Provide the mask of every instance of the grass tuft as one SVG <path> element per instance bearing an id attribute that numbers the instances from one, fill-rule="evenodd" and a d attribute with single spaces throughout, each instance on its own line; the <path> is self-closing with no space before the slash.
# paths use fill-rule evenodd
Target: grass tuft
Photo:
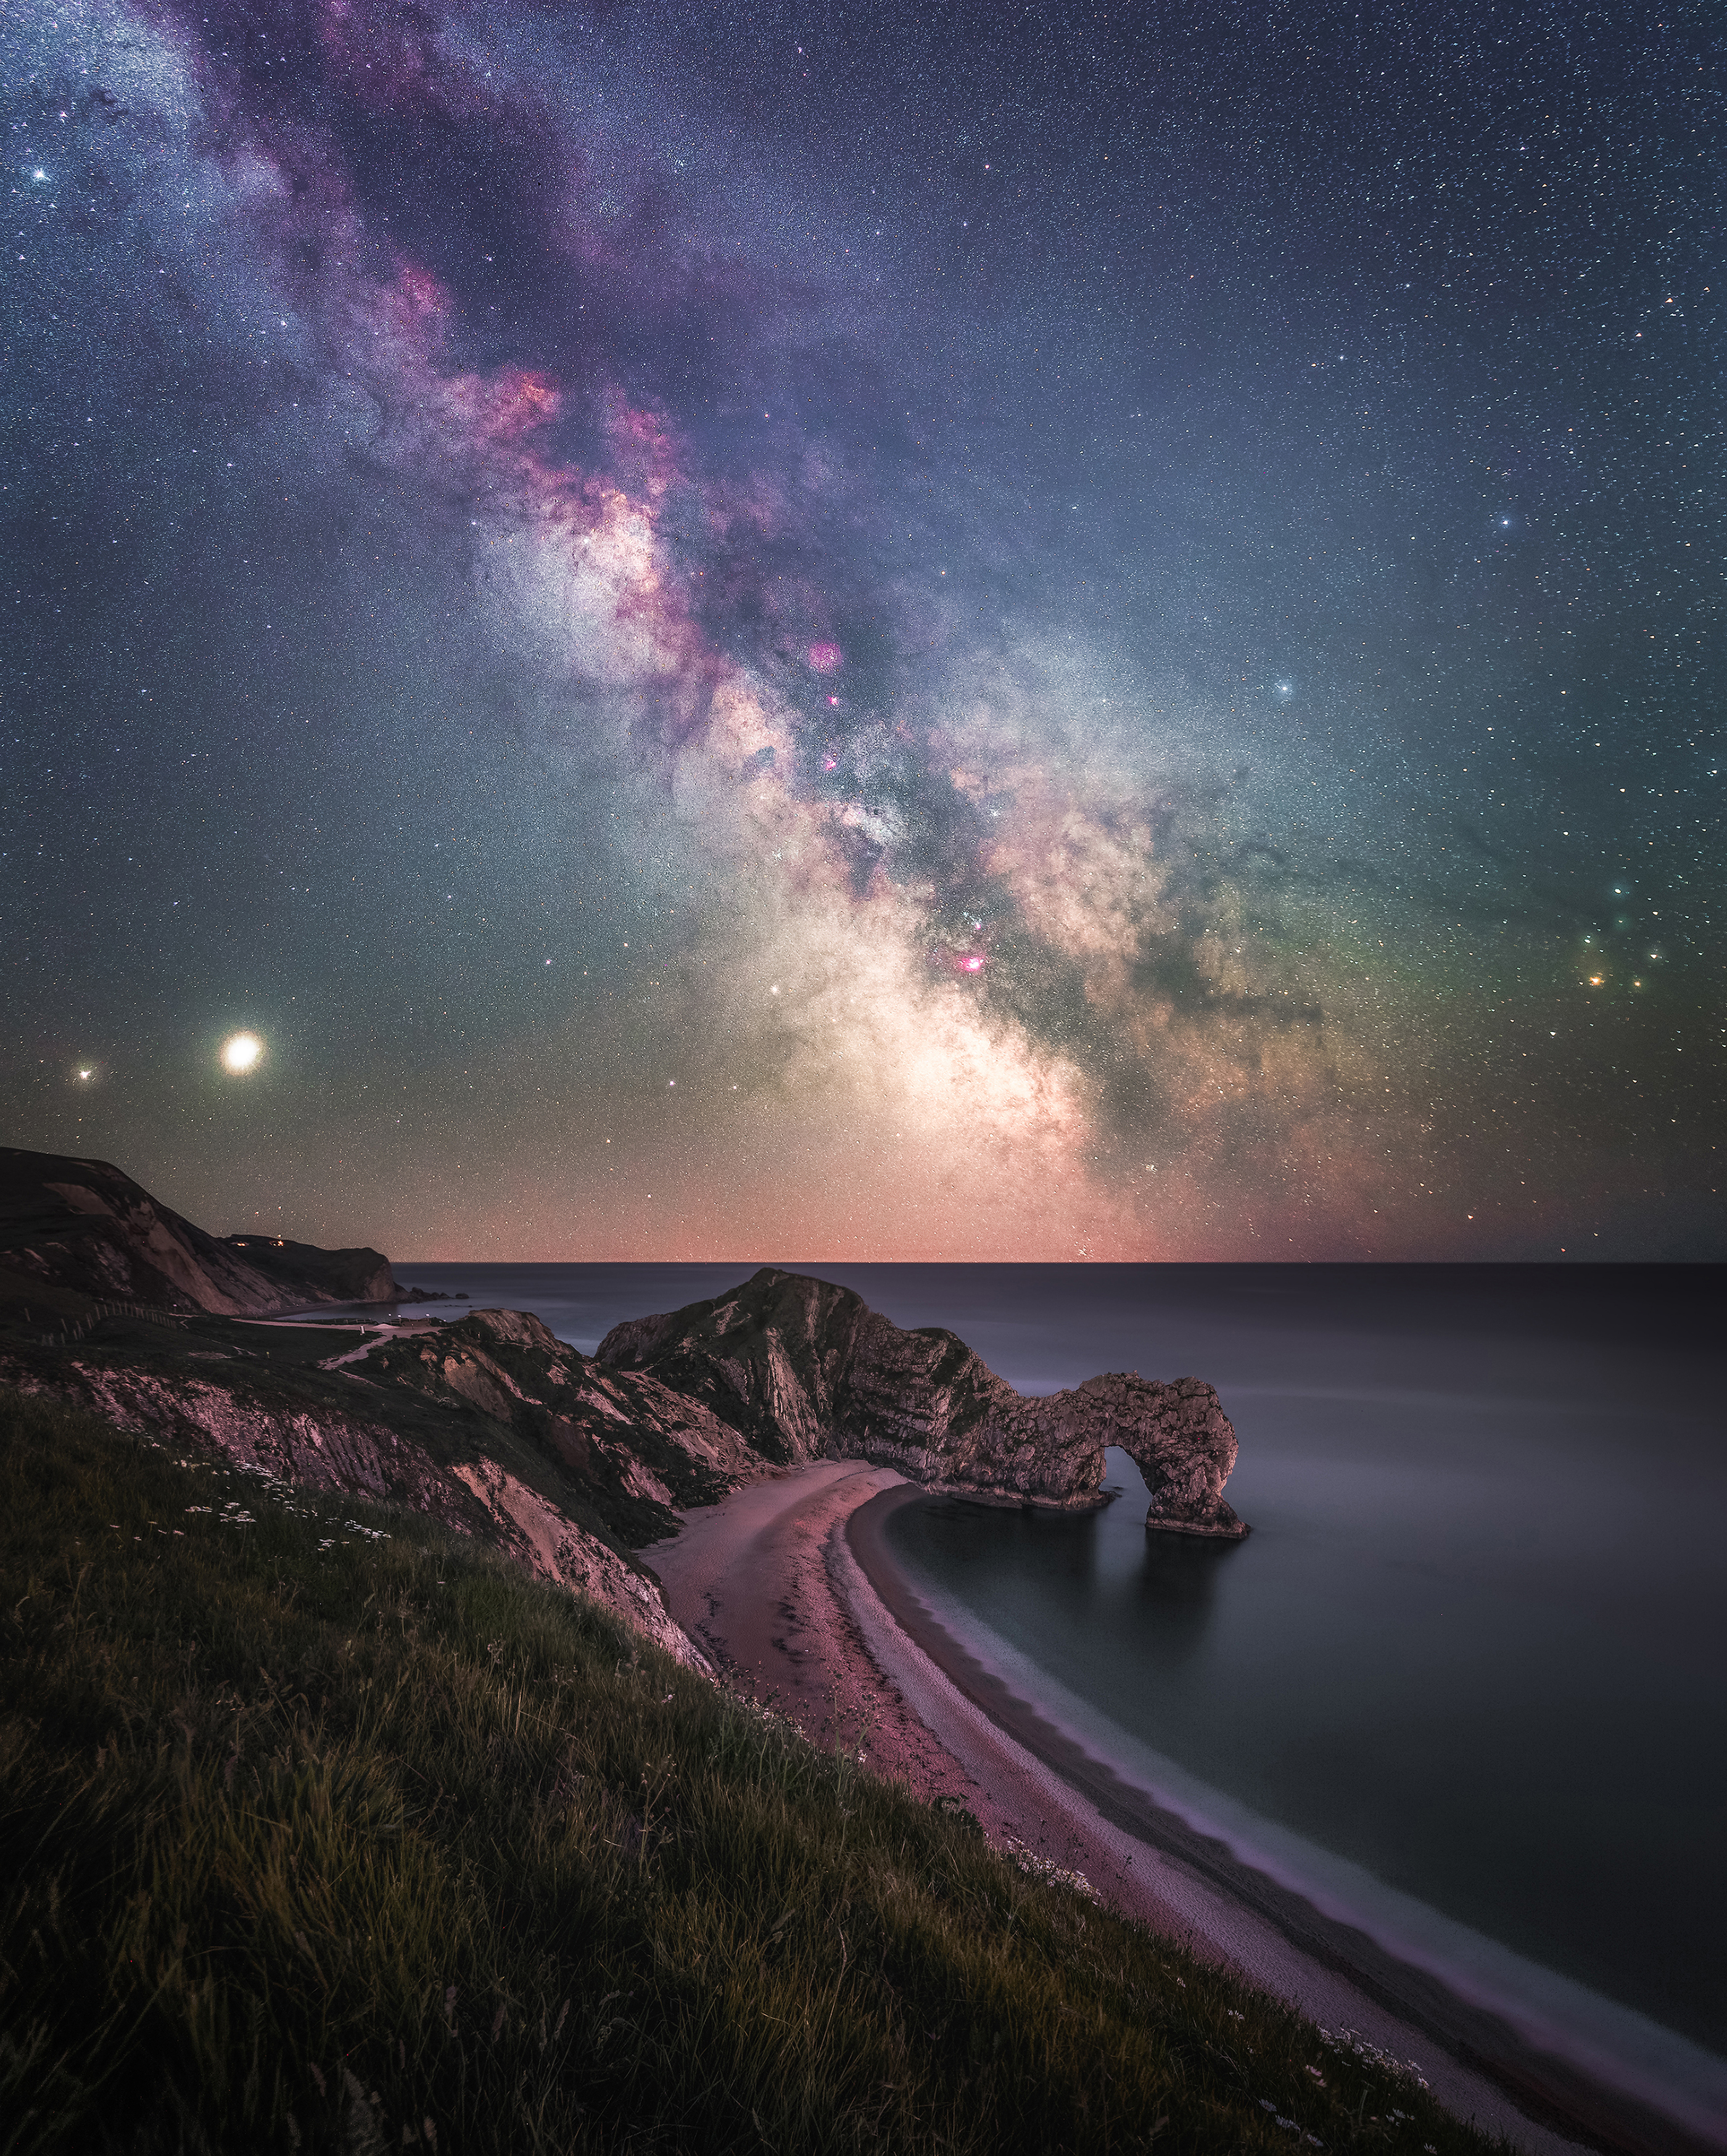
<path id="1" fill-rule="evenodd" d="M 1053 2152 L 1481 2148 L 1394 2068 L 1193 1963 L 1175 1948 L 990 1850 L 967 1814 L 925 1806 L 670 1661 L 603 1614 L 405 1513 L 386 1514 L 170 1456 L 74 1411 L 0 1394 L 0 2156 L 52 2151 L 495 2151 Z"/>

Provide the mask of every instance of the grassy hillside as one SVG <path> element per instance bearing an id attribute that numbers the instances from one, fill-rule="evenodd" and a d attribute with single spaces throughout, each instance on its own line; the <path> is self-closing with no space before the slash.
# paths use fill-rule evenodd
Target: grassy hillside
<path id="1" fill-rule="evenodd" d="M 192 1383 L 229 1393 L 241 1414 L 356 1421 L 392 1432 L 433 1466 L 492 1457 L 612 1550 L 625 1553 L 677 1531 L 676 1508 L 712 1502 L 761 1462 L 729 1429 L 731 1471 L 721 1473 L 667 1435 L 664 1420 L 709 1419 L 700 1408 L 671 1399 L 651 1378 L 595 1370 L 591 1360 L 541 1330 L 538 1346 L 510 1342 L 484 1314 L 443 1323 L 435 1336 L 401 1337 L 376 1344 L 363 1362 L 336 1370 L 320 1365 L 362 1342 L 359 1332 L 315 1323 L 263 1325 L 195 1312 L 168 1319 L 143 1312 L 119 1314 L 87 1301 L 75 1312 L 26 1304 L 15 1292 L 8 1303 L 0 1293 L 0 1363 L 16 1385 L 88 1399 L 90 1378 L 115 1373 L 158 1382 L 169 1394 Z M 665 1495 L 663 1502 L 639 1487 L 638 1467 L 647 1468 Z M 473 1373 L 469 1392 L 449 1382 L 445 1367 Z M 0 1272 L 0 1291 L 18 1285 Z"/>
<path id="2" fill-rule="evenodd" d="M 377 1513 L 172 1457 L 67 1409 L 0 1396 L 0 2152 L 314 2149 L 881 2151 L 1199 2151 L 1481 2149 L 1414 2087 L 1055 1884 L 992 1854 L 970 1821 L 924 1808 L 654 1653 L 603 1615 L 405 1513 Z"/>

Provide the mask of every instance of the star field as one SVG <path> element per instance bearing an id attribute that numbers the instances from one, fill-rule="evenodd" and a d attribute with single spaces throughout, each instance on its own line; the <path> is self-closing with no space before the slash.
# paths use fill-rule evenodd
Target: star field
<path id="1" fill-rule="evenodd" d="M 1719 1257 L 1723 1075 L 1721 44 L 1706 10 L 1617 8 L 582 8 L 218 1 L 25 11 L 3 25 L 6 373 L 0 380 L 0 855 L 8 1142 L 113 1158 L 194 1218 L 438 1257 Z"/>

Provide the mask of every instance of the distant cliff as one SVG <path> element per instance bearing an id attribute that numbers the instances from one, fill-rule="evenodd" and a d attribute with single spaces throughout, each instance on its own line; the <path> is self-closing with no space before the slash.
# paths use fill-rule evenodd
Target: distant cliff
<path id="1" fill-rule="evenodd" d="M 59 1291 L 100 1301 L 141 1303 L 160 1310 L 235 1316 L 269 1314 L 328 1302 L 385 1301 L 401 1294 L 387 1258 L 370 1249 L 332 1251 L 255 1235 L 218 1239 L 172 1211 L 116 1168 L 106 1163 L 0 1147 L 0 1275 L 7 1301 L 28 1302 L 31 1288 Z"/>
<path id="2" fill-rule="evenodd" d="M 248 1234 L 222 1238 L 224 1246 L 295 1299 L 296 1306 L 323 1301 L 357 1303 L 382 1303 L 402 1299 L 405 1291 L 394 1278 L 388 1259 L 369 1247 L 331 1250 L 307 1244 Z"/>
<path id="3" fill-rule="evenodd" d="M 1139 1462 L 1152 1494 L 1147 1526 L 1228 1538 L 1247 1532 L 1221 1495 L 1237 1454 L 1234 1434 L 1208 1384 L 1104 1376 L 1047 1399 L 1021 1397 L 948 1331 L 902 1331 L 843 1287 L 771 1269 L 715 1300 L 617 1327 L 589 1358 L 525 1313 L 488 1310 L 351 1346 L 352 1332 L 246 1322 L 298 1307 L 399 1297 L 387 1260 L 373 1250 L 331 1251 L 254 1235 L 212 1237 L 105 1163 L 0 1148 L 0 1384 L 74 1402 L 157 1441 L 209 1451 L 284 1481 L 409 1505 L 511 1553 L 530 1568 L 596 1597 L 672 1652 L 701 1660 L 671 1620 L 656 1580 L 631 1553 L 678 1530 L 680 1517 L 768 1470 L 817 1456 L 861 1457 L 896 1467 L 926 1488 L 1076 1508 L 1097 1501 L 1106 1445 L 1120 1444 Z"/>
<path id="4" fill-rule="evenodd" d="M 790 1463 L 817 1456 L 859 1457 L 895 1467 L 925 1486 L 1002 1500 L 1079 1508 L 1097 1501 L 1106 1445 L 1117 1445 L 1134 1457 L 1151 1492 L 1147 1527 L 1232 1539 L 1248 1532 L 1222 1493 L 1238 1454 L 1236 1436 L 1212 1386 L 1187 1377 L 1166 1384 L 1126 1374 L 1101 1376 L 1049 1397 L 1021 1396 L 952 1333 L 937 1327 L 904 1331 L 873 1311 L 850 1290 L 766 1268 L 727 1295 L 615 1327 L 597 1348 L 598 1363 L 646 1373 L 712 1411 L 768 1458 Z"/>

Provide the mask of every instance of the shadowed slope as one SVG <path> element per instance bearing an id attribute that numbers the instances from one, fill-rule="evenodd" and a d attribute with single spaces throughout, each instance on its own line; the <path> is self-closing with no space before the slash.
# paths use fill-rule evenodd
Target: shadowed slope
<path id="1" fill-rule="evenodd" d="M 368 1248 L 335 1251 L 262 1237 L 217 1239 L 175 1212 L 110 1163 L 0 1147 L 0 1273 L 10 1273 L 9 1299 L 58 1306 L 54 1289 L 100 1301 L 135 1302 L 167 1311 L 254 1315 L 290 1311 L 323 1302 L 389 1301 L 402 1293 L 384 1255 Z"/>
<path id="2" fill-rule="evenodd" d="M 1443 2114 L 1408 2075 L 1313 2027 L 1063 1885 L 1017 1870 L 962 1816 L 943 1816 L 656 1652 L 583 1600 L 534 1581 L 414 1515 L 344 1508 L 173 1461 L 75 1413 L 0 1395 L 0 2118 L 20 2152 L 424 2149 L 496 2156 L 540 2149 L 828 2156 L 1097 2156 L 1168 2148 L 1202 2156 L 1265 2156 L 1313 2143 L 1342 2156 L 1384 2151 L 1394 2104 L 1406 2146 L 1465 2156 L 1487 2144 Z"/>
<path id="3" fill-rule="evenodd" d="M 989 1498 L 1074 1508 L 1097 1502 L 1106 1445 L 1120 1445 L 1139 1464 L 1151 1494 L 1147 1527 L 1234 1538 L 1247 1532 L 1221 1493 L 1238 1454 L 1234 1432 L 1211 1386 L 1191 1378 L 1164 1383 L 1117 1373 L 1044 1398 L 1021 1396 L 952 1333 L 942 1328 L 900 1329 L 846 1288 L 766 1268 L 735 1290 L 679 1311 L 619 1324 L 600 1342 L 597 1359 L 620 1369 L 643 1371 L 706 1406 L 770 1458 L 858 1457 L 896 1468 L 925 1486 Z"/>

